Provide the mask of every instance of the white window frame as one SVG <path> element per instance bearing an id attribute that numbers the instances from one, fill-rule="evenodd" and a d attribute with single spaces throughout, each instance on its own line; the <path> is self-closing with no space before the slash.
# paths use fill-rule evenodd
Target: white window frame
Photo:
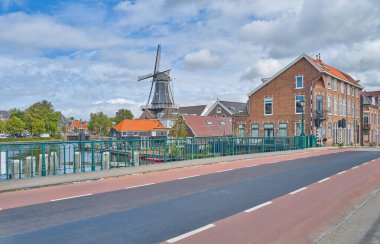
<path id="1" fill-rule="evenodd" d="M 298 113 L 297 112 L 297 97 L 303 97 L 303 98 L 306 102 L 305 97 L 305 95 L 295 95 L 294 99 L 295 97 L 295 114 L 302 114 L 302 112 Z M 305 113 L 305 109 L 306 103 L 304 107 L 303 106 L 303 110 Z"/>
<path id="2" fill-rule="evenodd" d="M 335 97 L 334 100 L 334 115 L 338 115 L 339 107 L 339 101 L 337 97 Z"/>
<path id="3" fill-rule="evenodd" d="M 350 96 L 351 90 L 351 85 L 349 84 L 347 84 L 347 95 Z"/>
<path id="4" fill-rule="evenodd" d="M 328 96 L 328 114 L 330 114 L 331 116 L 332 112 L 332 97 L 330 96 Z"/>
<path id="5" fill-rule="evenodd" d="M 332 90 L 331 89 L 331 85 L 332 86 L 331 82 L 331 78 L 329 75 L 327 78 L 327 85 L 328 89 Z"/>
<path id="6" fill-rule="evenodd" d="M 347 116 L 349 116 L 350 118 L 351 114 L 351 102 L 349 101 L 347 101 Z"/>
<path id="7" fill-rule="evenodd" d="M 304 79 L 303 75 L 298 75 L 296 76 L 295 77 L 295 89 L 303 89 L 304 87 Z M 297 78 L 300 77 L 302 78 L 302 87 L 298 87 L 298 85 Z"/>
<path id="8" fill-rule="evenodd" d="M 264 115 L 267 116 L 272 116 L 273 114 L 274 107 L 273 104 L 273 98 L 264 98 Z M 271 114 L 266 114 L 266 106 L 265 106 L 267 103 L 267 101 L 265 101 L 270 99 L 271 101 L 271 106 L 272 104 L 271 108 L 272 108 Z"/>
<path id="9" fill-rule="evenodd" d="M 334 78 L 334 91 L 338 91 L 338 80 Z"/>
<path id="10" fill-rule="evenodd" d="M 340 90 L 341 88 L 341 93 L 344 94 L 345 93 L 344 89 L 345 91 L 345 84 L 342 80 L 341 82 L 341 86 Z"/>

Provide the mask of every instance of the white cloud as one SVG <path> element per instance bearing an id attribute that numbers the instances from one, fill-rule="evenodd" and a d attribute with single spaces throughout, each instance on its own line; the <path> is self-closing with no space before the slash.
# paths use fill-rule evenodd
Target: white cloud
<path id="1" fill-rule="evenodd" d="M 195 52 L 190 53 L 186 54 L 183 61 L 185 65 L 186 66 L 192 69 L 205 69 L 216 68 L 220 66 L 223 62 L 222 58 L 219 56 L 211 53 L 210 50 L 206 49 L 202 49 Z"/>
<path id="2" fill-rule="evenodd" d="M 252 66 L 248 67 L 241 76 L 241 80 L 246 80 L 250 81 L 260 78 L 258 77 L 265 78 L 270 77 L 281 69 L 282 65 L 278 60 L 274 59 L 263 59 L 256 61 Z"/>

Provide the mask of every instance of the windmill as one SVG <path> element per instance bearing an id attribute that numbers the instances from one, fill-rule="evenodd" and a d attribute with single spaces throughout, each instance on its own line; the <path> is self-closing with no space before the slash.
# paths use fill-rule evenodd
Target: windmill
<path id="1" fill-rule="evenodd" d="M 159 71 L 160 62 L 161 54 L 161 47 L 162 46 L 158 45 L 156 57 L 155 65 L 153 73 L 141 76 L 138 77 L 138 81 L 144 80 L 150 78 L 152 78 L 150 91 L 148 99 L 146 105 L 142 107 L 142 111 L 148 110 L 152 112 L 156 115 L 165 109 L 170 108 L 175 108 L 172 89 L 171 87 L 170 69 L 163 71 Z M 153 90 L 153 96 L 151 95 Z"/>

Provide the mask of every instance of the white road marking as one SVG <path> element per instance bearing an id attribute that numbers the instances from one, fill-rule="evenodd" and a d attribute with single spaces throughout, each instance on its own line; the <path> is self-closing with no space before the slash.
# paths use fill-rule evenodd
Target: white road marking
<path id="1" fill-rule="evenodd" d="M 167 242 L 172 243 L 176 242 L 183 239 L 195 234 L 196 234 L 211 228 L 215 226 L 214 224 L 211 224 L 207 225 L 198 229 L 194 230 L 179 236 L 171 239 L 167 240 Z"/>
<path id="2" fill-rule="evenodd" d="M 225 169 L 227 170 L 216 171 L 219 173 L 230 171 L 235 170 L 233 169 Z"/>
<path id="3" fill-rule="evenodd" d="M 0 208 L 0 211 L 4 209 Z"/>
<path id="4" fill-rule="evenodd" d="M 248 209 L 243 212 L 247 213 L 251 212 L 263 207 L 268 205 L 273 203 L 270 201 L 267 202 L 262 204 L 261 204 L 249 209 Z"/>
<path id="5" fill-rule="evenodd" d="M 248 168 L 256 166 L 257 165 L 247 165 L 249 166 L 245 166 L 245 168 Z"/>
<path id="6" fill-rule="evenodd" d="M 200 176 L 201 175 L 193 175 L 191 176 L 190 176 L 178 178 L 178 180 L 186 179 Z"/>
<path id="7" fill-rule="evenodd" d="M 370 162 L 374 162 L 378 159 L 374 159 Z"/>
<path id="8" fill-rule="evenodd" d="M 317 182 L 321 183 L 330 179 L 330 177 L 326 177 L 328 178 L 325 178 Z"/>
<path id="9" fill-rule="evenodd" d="M 76 198 L 87 196 L 94 195 L 91 193 L 87 194 L 86 194 L 74 196 L 63 198 L 55 199 L 49 201 L 53 202 L 63 200 L 71 199 Z"/>
<path id="10" fill-rule="evenodd" d="M 338 175 L 346 173 L 348 171 L 341 171 L 343 172 L 339 172 Z"/>
<path id="11" fill-rule="evenodd" d="M 365 163 L 362 164 L 365 165 L 369 163 L 367 162 Z"/>
<path id="12" fill-rule="evenodd" d="M 352 167 L 352 169 L 355 169 L 359 167 L 360 166 L 354 166 L 356 167 Z"/>
<path id="13" fill-rule="evenodd" d="M 307 189 L 307 187 L 303 187 L 290 193 L 288 194 L 293 195 L 306 189 Z"/>
<path id="14" fill-rule="evenodd" d="M 144 184 L 128 187 L 124 188 L 126 189 L 131 189 L 145 186 L 157 184 L 155 183 L 146 183 L 148 184 Z"/>

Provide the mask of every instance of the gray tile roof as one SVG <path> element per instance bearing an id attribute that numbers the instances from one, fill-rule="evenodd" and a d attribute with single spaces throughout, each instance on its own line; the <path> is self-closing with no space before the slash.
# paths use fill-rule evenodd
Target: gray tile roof
<path id="1" fill-rule="evenodd" d="M 206 109 L 207 105 L 199 105 L 195 106 L 187 106 L 179 107 L 178 112 L 179 114 L 196 115 L 201 115 L 204 111 Z"/>

